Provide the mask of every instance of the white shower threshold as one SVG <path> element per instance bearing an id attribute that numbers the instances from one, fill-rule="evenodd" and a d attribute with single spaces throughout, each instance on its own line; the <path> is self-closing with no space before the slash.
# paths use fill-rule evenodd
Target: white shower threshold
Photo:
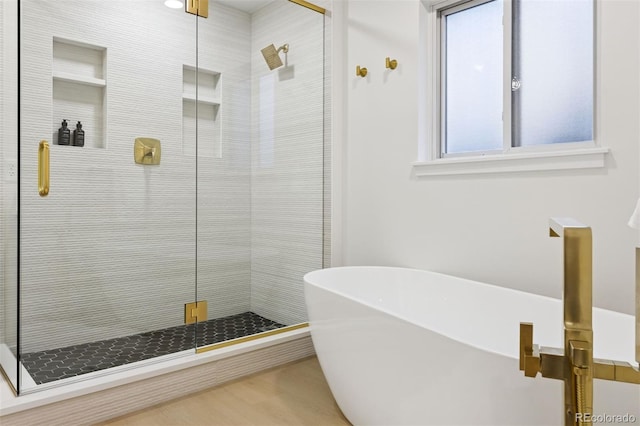
<path id="1" fill-rule="evenodd" d="M 243 376 L 313 355 L 314 351 L 310 336 L 309 327 L 294 330 L 197 354 L 192 350 L 110 369 L 108 373 L 102 372 L 89 373 L 78 378 L 65 379 L 66 384 L 59 383 L 35 386 L 26 394 L 15 397 L 4 377 L 0 385 L 0 422 L 3 426 L 18 425 L 49 425 L 53 424 L 82 425 L 103 421 L 189 394 L 203 390 Z"/>

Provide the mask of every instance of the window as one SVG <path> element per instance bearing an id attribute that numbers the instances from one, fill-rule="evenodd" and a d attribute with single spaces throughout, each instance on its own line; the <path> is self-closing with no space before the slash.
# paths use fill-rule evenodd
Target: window
<path id="1" fill-rule="evenodd" d="M 494 0 L 469 7 L 465 4 L 461 7 L 444 10 L 441 17 L 442 51 L 442 74 L 441 78 L 442 90 L 441 109 L 443 113 L 443 127 L 441 133 L 441 153 L 446 154 L 476 151 L 486 151 L 501 150 L 503 145 L 502 102 L 502 73 L 503 69 L 502 24 L 503 5 L 501 0 Z"/>
<path id="2" fill-rule="evenodd" d="M 584 154 L 586 149 L 599 156 L 599 160 L 584 167 L 603 167 L 605 149 L 596 147 L 594 140 L 594 28 L 595 0 L 423 0 L 428 14 L 427 22 L 430 53 L 426 62 L 432 64 L 429 99 L 432 104 L 428 131 L 430 147 L 426 160 L 455 159 L 461 157 L 480 157 L 484 160 L 494 157 L 503 160 L 506 155 L 514 156 L 543 158 L 542 152 L 564 152 L 570 150 Z"/>

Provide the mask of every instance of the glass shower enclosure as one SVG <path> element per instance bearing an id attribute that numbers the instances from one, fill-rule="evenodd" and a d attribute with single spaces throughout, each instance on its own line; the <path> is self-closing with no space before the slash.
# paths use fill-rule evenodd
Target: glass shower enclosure
<path id="1" fill-rule="evenodd" d="M 285 0 L 256 2 L 200 0 L 199 9 L 190 10 L 194 1 L 135 0 L 96 1 L 76 0 L 3 0 L 0 6 L 2 96 L 0 129 L 2 290 L 1 294 L 0 361 L 5 377 L 19 395 L 157 361 L 214 349 L 223 342 L 247 340 L 306 325 L 302 275 L 328 263 L 329 148 L 326 114 L 325 16 L 321 7 Z"/>

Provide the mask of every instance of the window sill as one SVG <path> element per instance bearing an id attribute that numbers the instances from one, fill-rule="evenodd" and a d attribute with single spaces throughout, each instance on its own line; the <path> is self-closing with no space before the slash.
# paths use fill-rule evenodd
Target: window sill
<path id="1" fill-rule="evenodd" d="M 501 154 L 466 157 L 447 158 L 421 162 L 413 162 L 412 167 L 414 176 L 419 177 L 472 174 L 521 172 L 526 171 L 539 171 L 572 169 L 601 168 L 605 166 L 605 157 L 610 149 L 600 147 L 557 151 L 534 152 Z"/>

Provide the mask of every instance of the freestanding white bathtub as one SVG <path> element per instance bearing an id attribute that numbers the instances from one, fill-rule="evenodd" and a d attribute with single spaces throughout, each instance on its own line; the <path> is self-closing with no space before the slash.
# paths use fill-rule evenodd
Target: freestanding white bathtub
<path id="1" fill-rule="evenodd" d="M 322 368 L 335 399 L 346 417 L 355 425 L 533 425 L 563 425 L 563 385 L 561 381 L 538 377 L 534 379 L 525 377 L 518 367 L 520 322 L 534 322 L 534 342 L 543 346 L 562 347 L 562 301 L 427 271 L 386 267 L 342 267 L 315 271 L 305 275 L 305 292 L 313 342 Z M 594 308 L 594 357 L 632 362 L 634 358 L 634 321 L 632 316 Z M 596 380 L 594 387 L 594 414 L 605 420 L 620 420 L 611 416 L 624 416 L 640 425 L 640 386 Z"/>

